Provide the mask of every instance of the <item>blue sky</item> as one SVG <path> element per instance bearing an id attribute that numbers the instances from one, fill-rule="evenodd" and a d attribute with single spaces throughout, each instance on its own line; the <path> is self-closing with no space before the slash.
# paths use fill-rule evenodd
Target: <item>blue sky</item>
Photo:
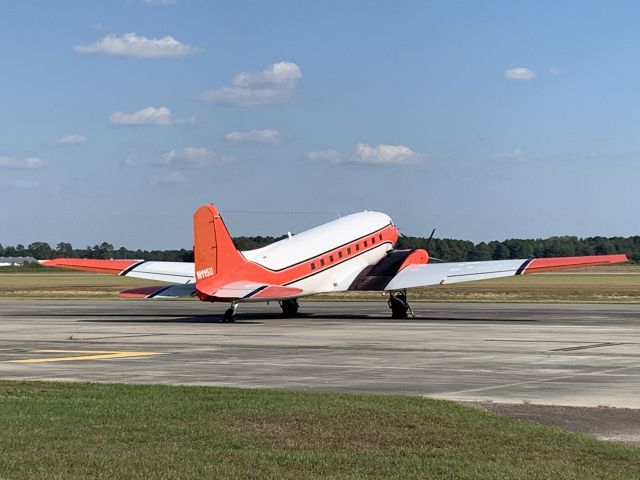
<path id="1" fill-rule="evenodd" d="M 0 57 L 2 73 L 0 124 L 0 244 L 68 241 L 79 247 L 105 241 L 134 248 L 178 248 L 191 246 L 191 214 L 200 203 L 216 203 L 233 235 L 264 235 L 299 231 L 343 214 L 364 209 L 386 211 L 408 235 L 427 235 L 435 226 L 438 236 L 482 240 L 559 235 L 638 235 L 637 195 L 640 170 L 639 28 L 637 2 L 456 2 L 278 1 L 115 0 L 111 1 L 3 2 L 0 6 Z M 243 211 L 292 212 L 288 214 L 248 214 Z"/>

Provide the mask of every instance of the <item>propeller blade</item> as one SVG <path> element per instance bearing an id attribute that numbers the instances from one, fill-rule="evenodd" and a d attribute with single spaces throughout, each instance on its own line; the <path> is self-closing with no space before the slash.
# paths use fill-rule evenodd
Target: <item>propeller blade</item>
<path id="1" fill-rule="evenodd" d="M 431 241 L 432 240 L 435 233 L 436 229 L 434 228 L 431 233 L 427 241 L 425 248 L 428 247 Z"/>

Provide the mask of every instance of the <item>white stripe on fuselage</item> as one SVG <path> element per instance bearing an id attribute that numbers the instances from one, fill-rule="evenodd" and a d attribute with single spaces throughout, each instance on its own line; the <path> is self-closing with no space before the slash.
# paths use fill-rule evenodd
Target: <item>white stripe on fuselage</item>
<path id="1" fill-rule="evenodd" d="M 378 212 L 361 212 L 346 216 L 302 232 L 259 249 L 241 252 L 247 260 L 257 263 L 271 270 L 281 270 L 317 256 L 368 235 L 383 228 L 391 223 L 391 219 L 388 215 Z"/>

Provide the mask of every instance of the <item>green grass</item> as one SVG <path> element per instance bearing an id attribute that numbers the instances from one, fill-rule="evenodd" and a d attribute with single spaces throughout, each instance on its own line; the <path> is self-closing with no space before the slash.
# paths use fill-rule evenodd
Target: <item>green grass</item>
<path id="1" fill-rule="evenodd" d="M 126 277 L 88 273 L 83 273 L 46 269 L 47 270 L 27 273 L 18 272 L 3 275 L 0 270 L 0 298 L 118 298 L 117 294 L 124 290 L 143 286 L 158 285 L 167 285 L 157 282 Z"/>
<path id="2" fill-rule="evenodd" d="M 640 268 L 636 265 L 600 267 L 577 271 L 571 274 L 563 273 L 541 274 L 441 286 L 434 286 L 410 290 L 410 299 L 437 302 L 469 301 L 504 302 L 584 302 L 615 303 L 640 303 Z M 117 292 L 136 287 L 153 285 L 159 282 L 122 277 L 89 273 L 61 271 L 54 268 L 27 272 L 3 273 L 7 270 L 0 270 L 0 298 L 116 298 Z M 313 296 L 312 300 L 353 300 L 384 299 L 386 294 L 379 292 L 345 292 L 336 294 Z"/>
<path id="3" fill-rule="evenodd" d="M 412 289 L 409 291 L 410 301 L 455 302 L 561 302 L 640 303 L 640 275 L 632 273 L 597 273 L 571 274 L 553 273 L 522 276 L 440 286 L 435 286 Z M 384 294 L 376 292 L 347 292 L 343 294 L 333 294 L 319 297 L 321 298 L 366 299 L 384 298 Z"/>
<path id="4" fill-rule="evenodd" d="M 606 443 L 568 431 L 501 417 L 450 402 L 402 396 L 374 396 L 212 388 L 28 382 L 0 382 L 0 479 L 55 479 L 116 478 L 120 479 L 273 478 L 399 478 L 494 479 L 611 479 L 638 478 L 640 467 L 640 449 L 622 444 Z"/>

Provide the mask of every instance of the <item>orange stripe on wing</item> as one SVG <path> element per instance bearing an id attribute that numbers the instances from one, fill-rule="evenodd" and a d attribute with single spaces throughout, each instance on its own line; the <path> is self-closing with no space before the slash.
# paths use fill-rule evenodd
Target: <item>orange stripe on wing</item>
<path id="1" fill-rule="evenodd" d="M 100 273 L 116 275 L 128 268 L 140 262 L 140 260 L 108 260 L 86 259 L 62 258 L 57 258 L 57 259 L 41 261 L 40 263 L 45 266 L 50 267 L 62 268 L 75 270 L 88 271 Z"/>
<path id="2" fill-rule="evenodd" d="M 617 263 L 624 263 L 628 260 L 625 254 L 618 254 L 616 255 L 601 255 L 591 256 L 569 257 L 547 258 L 537 258 L 532 260 L 527 266 L 523 273 L 526 274 L 538 273 L 548 271 L 560 270 L 577 268 L 591 266 L 605 265 Z"/>

